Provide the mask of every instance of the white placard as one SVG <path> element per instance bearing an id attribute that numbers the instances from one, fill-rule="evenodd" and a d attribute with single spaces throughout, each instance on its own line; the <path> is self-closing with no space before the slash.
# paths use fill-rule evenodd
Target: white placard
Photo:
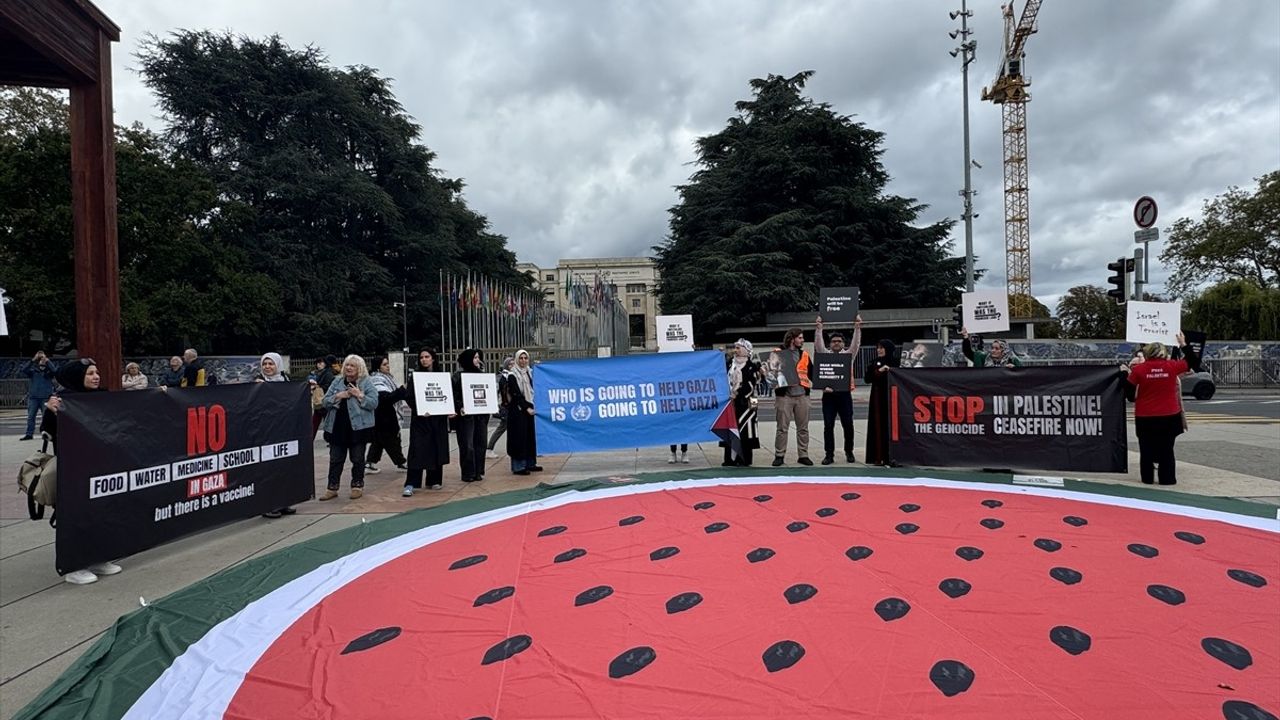
<path id="1" fill-rule="evenodd" d="M 692 315 L 687 314 L 683 315 L 657 315 L 657 336 L 659 352 L 669 352 L 690 351 L 694 350 L 692 319 Z"/>
<path id="2" fill-rule="evenodd" d="M 8 330 L 6 314 L 4 306 L 7 300 L 3 289 L 0 289 L 0 336 L 8 336 Z"/>
<path id="3" fill-rule="evenodd" d="M 1126 305 L 1126 341 L 1142 343 L 1151 342 L 1160 342 L 1171 346 L 1176 344 L 1176 336 L 1181 330 L 1181 302 L 1162 303 L 1130 300 Z"/>
<path id="4" fill-rule="evenodd" d="M 496 376 L 490 373 L 462 373 L 461 382 L 463 397 L 463 412 L 469 415 L 498 414 L 500 401 L 498 393 Z"/>
<path id="5" fill-rule="evenodd" d="M 441 372 L 413 372 L 413 383 L 418 416 L 454 414 L 455 410 L 451 377 L 449 373 Z"/>
<path id="6" fill-rule="evenodd" d="M 599 346 L 597 349 L 597 357 L 601 359 L 608 358 L 612 357 L 612 348 L 609 346 Z"/>
<path id="7" fill-rule="evenodd" d="M 1065 487 L 1065 479 L 1061 477 L 1047 476 L 1040 476 L 1018 475 L 1016 474 L 1011 477 L 1014 484 L 1047 487 Z"/>
<path id="8" fill-rule="evenodd" d="M 1003 290 L 979 290 L 962 294 L 964 329 L 971 334 L 1008 331 L 1009 327 L 1008 294 Z"/>

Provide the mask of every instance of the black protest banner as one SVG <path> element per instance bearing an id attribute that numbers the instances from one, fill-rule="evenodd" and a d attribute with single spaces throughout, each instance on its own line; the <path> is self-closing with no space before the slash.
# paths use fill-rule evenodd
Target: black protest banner
<path id="1" fill-rule="evenodd" d="M 303 501 L 312 497 L 314 472 L 309 391 L 306 383 L 258 383 L 197 388 L 65 395 L 59 416 L 56 563 L 59 574 L 81 569 L 94 563 L 118 559 L 185 535 Z"/>
<path id="2" fill-rule="evenodd" d="M 813 387 L 818 390 L 829 388 L 839 391 L 849 391 L 851 387 L 852 364 L 853 356 L 849 353 L 815 353 L 814 358 L 814 364 Z"/>
<path id="3" fill-rule="evenodd" d="M 925 369 L 889 372 L 891 459 L 904 464 L 943 467 L 981 467 L 1098 472 L 1127 472 L 1127 438 L 1122 376 L 1112 367 L 1047 367 L 1041 368 Z"/>
<path id="4" fill-rule="evenodd" d="M 842 287 L 840 288 L 821 288 L 820 293 L 818 311 L 824 322 L 831 324 L 851 324 L 855 322 L 859 307 L 859 287 Z"/>

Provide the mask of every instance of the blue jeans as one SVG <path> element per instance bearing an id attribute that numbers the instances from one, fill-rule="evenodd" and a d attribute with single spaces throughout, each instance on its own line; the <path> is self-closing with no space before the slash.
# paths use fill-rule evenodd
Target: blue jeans
<path id="1" fill-rule="evenodd" d="M 28 397 L 27 404 L 27 422 L 25 436 L 33 436 L 35 428 L 35 422 L 37 414 L 42 409 L 44 404 L 49 398 L 38 398 Z"/>

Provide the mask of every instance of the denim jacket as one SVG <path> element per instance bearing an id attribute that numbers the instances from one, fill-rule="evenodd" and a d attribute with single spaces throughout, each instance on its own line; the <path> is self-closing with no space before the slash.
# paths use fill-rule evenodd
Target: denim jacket
<path id="1" fill-rule="evenodd" d="M 375 416 L 374 412 L 378 405 L 379 397 L 371 379 L 367 376 L 358 380 L 358 386 L 364 395 L 364 399 L 360 401 L 350 397 L 346 400 L 352 428 L 355 431 L 373 427 L 375 423 Z M 324 432 L 332 432 L 336 416 L 338 401 L 334 397 L 347 387 L 343 376 L 337 376 L 330 385 L 323 400 L 323 406 L 328 410 L 324 418 L 322 427 Z"/>
<path id="2" fill-rule="evenodd" d="M 22 367 L 21 373 L 31 379 L 28 393 L 29 397 L 33 399 L 48 399 L 53 393 L 53 381 L 55 377 L 56 369 L 54 364 L 50 359 L 43 368 L 33 361 L 27 361 Z"/>

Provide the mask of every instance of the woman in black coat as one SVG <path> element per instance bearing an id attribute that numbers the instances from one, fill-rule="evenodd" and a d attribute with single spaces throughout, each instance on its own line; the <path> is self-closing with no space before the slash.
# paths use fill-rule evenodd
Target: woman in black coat
<path id="1" fill-rule="evenodd" d="M 511 373 L 505 380 L 505 387 L 508 406 L 507 452 L 511 460 L 512 473 L 518 475 L 525 475 L 543 470 L 536 462 L 537 455 L 535 417 L 533 401 L 532 378 L 529 353 L 520 349 L 515 355 L 516 363 Z"/>
<path id="2" fill-rule="evenodd" d="M 452 377 L 456 418 L 455 423 L 460 461 L 461 477 L 464 483 L 484 480 L 487 431 L 490 414 L 468 414 L 464 412 L 464 401 L 463 394 L 465 390 L 462 378 L 463 373 L 476 374 L 483 373 L 483 361 L 481 351 L 473 348 L 467 348 L 458 356 L 458 366 Z"/>
<path id="3" fill-rule="evenodd" d="M 864 379 L 871 387 L 867 425 L 866 463 L 870 465 L 892 465 L 889 450 L 889 425 L 890 413 L 894 410 L 889 406 L 888 379 L 888 369 L 900 367 L 900 356 L 893 342 L 887 339 L 881 339 L 878 344 L 876 352 L 877 356 L 867 367 Z"/>
<path id="4" fill-rule="evenodd" d="M 727 360 L 727 372 L 731 396 L 737 421 L 742 449 L 742 453 L 735 460 L 730 443 L 723 441 L 719 443 L 724 449 L 724 459 L 721 466 L 730 467 L 736 466 L 751 467 L 753 450 L 760 447 L 760 443 L 757 430 L 756 385 L 762 377 L 762 367 L 752 356 L 753 347 L 750 342 L 744 339 L 740 339 L 735 343 L 733 356 Z"/>
<path id="5" fill-rule="evenodd" d="M 410 373 L 407 384 L 399 388 L 391 396 L 392 401 L 405 400 L 413 410 L 409 430 L 409 451 L 407 457 L 408 468 L 403 493 L 403 497 L 411 497 L 416 489 L 422 488 L 424 472 L 429 489 L 441 489 L 443 485 L 443 466 L 449 463 L 448 418 L 453 415 L 440 414 L 423 416 L 418 414 L 417 401 L 413 385 L 413 377 Z M 415 372 L 443 372 L 438 363 L 436 350 L 424 347 L 419 353 Z"/>

